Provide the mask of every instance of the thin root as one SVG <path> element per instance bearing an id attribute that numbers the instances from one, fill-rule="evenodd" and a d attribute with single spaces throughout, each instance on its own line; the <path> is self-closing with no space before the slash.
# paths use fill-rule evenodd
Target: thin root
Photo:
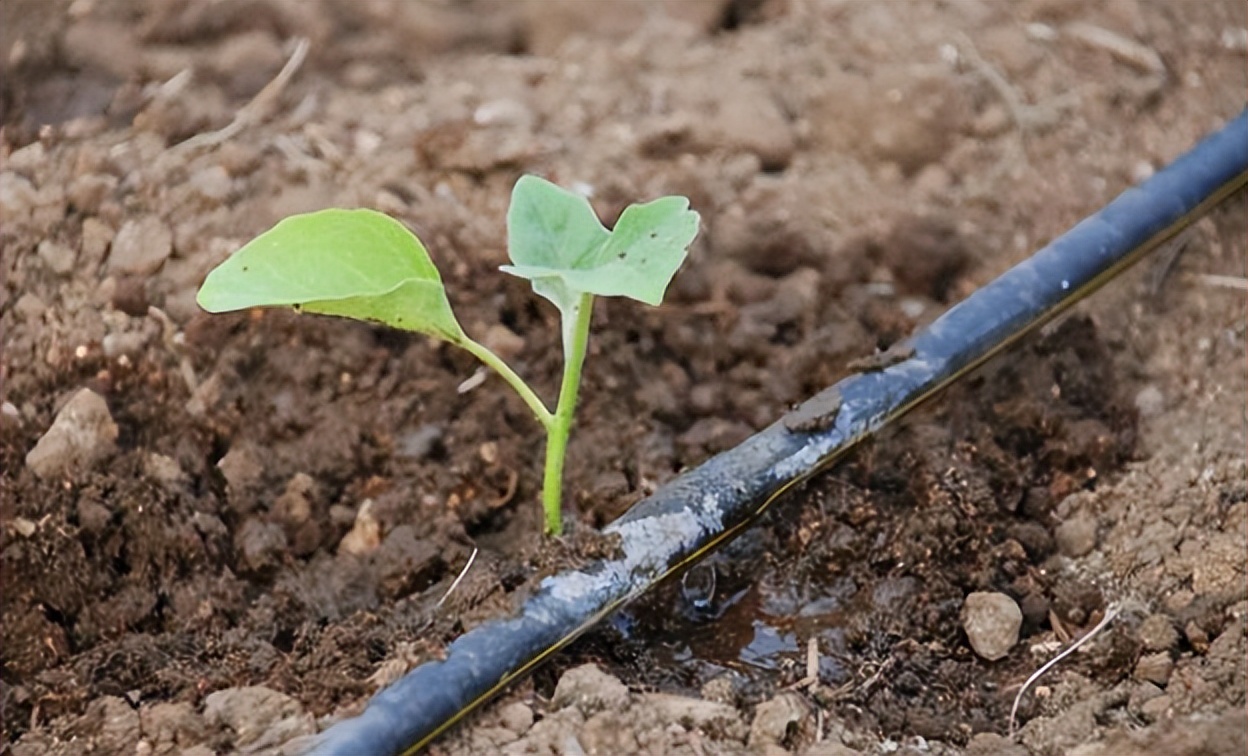
<path id="1" fill-rule="evenodd" d="M 1184 277 L 1188 280 L 1210 286 L 1231 289 L 1248 292 L 1248 278 L 1233 276 L 1210 274 L 1199 274 L 1193 273 Z"/>
<path id="2" fill-rule="evenodd" d="M 1023 695 L 1032 684 L 1056 664 L 1102 631 L 1117 615 L 1119 610 L 1115 606 L 1111 606 L 1102 620 L 1091 630 L 1032 674 L 1024 683 L 1016 695 L 1011 709 L 1008 732 L 1010 738 L 1014 736 L 1016 729 L 1016 715 Z"/>
<path id="3" fill-rule="evenodd" d="M 457 588 L 473 564 L 478 553 L 478 548 L 474 546 L 473 551 L 464 567 L 443 596 L 436 605 L 435 608 L 440 608 L 444 603 Z"/>

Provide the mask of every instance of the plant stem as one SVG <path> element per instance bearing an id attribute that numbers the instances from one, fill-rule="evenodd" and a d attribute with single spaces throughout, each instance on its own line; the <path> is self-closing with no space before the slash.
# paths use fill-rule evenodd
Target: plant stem
<path id="1" fill-rule="evenodd" d="M 458 344 L 496 371 L 520 396 L 529 407 L 543 427 L 550 434 L 554 417 L 544 403 L 521 377 L 517 374 L 499 357 L 487 348 L 469 338 L 464 337 L 464 341 Z"/>
<path id="2" fill-rule="evenodd" d="M 564 369 L 557 406 L 548 433 L 542 499 L 545 516 L 545 529 L 547 534 L 557 536 L 562 534 L 561 511 L 562 482 L 565 454 L 578 395 L 583 363 L 586 352 L 593 301 L 592 294 L 582 294 L 578 302 L 576 314 L 570 323 L 566 316 L 563 325 Z"/>

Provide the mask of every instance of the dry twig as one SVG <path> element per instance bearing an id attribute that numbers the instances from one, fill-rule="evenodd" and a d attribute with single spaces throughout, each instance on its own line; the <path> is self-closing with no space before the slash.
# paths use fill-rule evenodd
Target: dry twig
<path id="1" fill-rule="evenodd" d="M 224 127 L 216 131 L 199 134 L 175 146 L 174 150 L 191 150 L 215 146 L 229 140 L 244 129 L 261 121 L 269 114 L 278 97 L 301 66 L 306 58 L 309 47 L 309 39 L 300 36 L 296 41 L 290 58 L 274 78 L 242 108 L 237 112 L 233 120 Z"/>

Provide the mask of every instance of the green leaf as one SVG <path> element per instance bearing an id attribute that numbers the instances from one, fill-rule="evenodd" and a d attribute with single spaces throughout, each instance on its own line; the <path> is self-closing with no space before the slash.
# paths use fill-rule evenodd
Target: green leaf
<path id="1" fill-rule="evenodd" d="M 199 290 L 197 301 L 208 312 L 221 312 L 261 306 L 291 306 L 305 311 L 379 322 L 459 343 L 466 338 L 451 310 L 439 274 L 421 242 L 399 222 L 376 211 L 331 209 L 288 217 L 244 246 L 210 273 Z"/>
<path id="2" fill-rule="evenodd" d="M 507 214 L 508 250 L 511 261 L 520 266 L 528 265 L 561 270 L 576 269 L 584 258 L 592 255 L 606 243 L 611 234 L 600 222 L 588 201 L 584 198 L 536 176 L 527 175 L 520 178 L 513 189 L 511 203 Z"/>
<path id="3" fill-rule="evenodd" d="M 608 296 L 625 296 L 652 305 L 660 304 L 669 283 L 687 255 L 687 248 L 698 232 L 699 217 L 684 197 L 666 197 L 625 209 L 612 233 L 603 228 L 586 200 L 541 179 L 526 175 L 516 184 L 508 217 L 509 254 L 514 264 L 501 269 L 532 281 L 535 291 L 566 311 L 575 304 L 580 293 Z"/>

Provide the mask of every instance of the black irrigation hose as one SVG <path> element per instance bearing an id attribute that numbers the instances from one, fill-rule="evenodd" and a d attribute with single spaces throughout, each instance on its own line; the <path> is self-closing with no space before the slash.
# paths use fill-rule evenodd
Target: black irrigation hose
<path id="1" fill-rule="evenodd" d="M 316 737 L 311 752 L 319 756 L 413 753 L 617 608 L 739 533 L 783 492 L 841 458 L 860 441 L 902 415 L 1022 336 L 1095 290 L 1248 183 L 1248 115 L 1248 110 L 1137 188 L 1128 189 L 1101 210 L 953 308 L 923 330 L 875 358 L 864 370 L 826 389 L 745 442 L 671 481 L 603 530 L 620 537 L 619 556 L 545 579 L 516 617 L 484 623 L 451 643 L 443 661 L 427 662 L 373 697 L 361 715 L 337 723 Z"/>

